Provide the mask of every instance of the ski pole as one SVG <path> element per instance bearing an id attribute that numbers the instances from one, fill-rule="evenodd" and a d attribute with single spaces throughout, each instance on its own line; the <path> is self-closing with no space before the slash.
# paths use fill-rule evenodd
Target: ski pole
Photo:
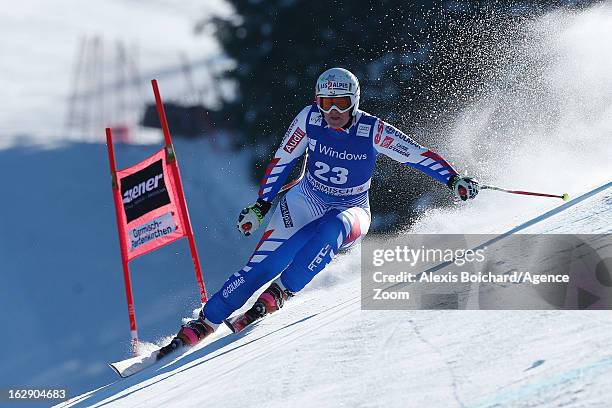
<path id="1" fill-rule="evenodd" d="M 511 190 L 489 185 L 480 185 L 480 189 L 487 189 L 505 192 L 507 193 L 516 194 L 536 196 L 544 197 L 559 198 L 565 201 L 569 201 L 569 196 L 566 192 L 560 195 L 524 191 Z"/>
<path id="2" fill-rule="evenodd" d="M 303 178 L 305 174 L 307 162 L 308 154 L 307 150 L 304 155 L 304 157 L 300 174 L 296 179 L 288 183 L 281 187 L 279 193 L 282 193 L 288 190 L 299 183 Z"/>

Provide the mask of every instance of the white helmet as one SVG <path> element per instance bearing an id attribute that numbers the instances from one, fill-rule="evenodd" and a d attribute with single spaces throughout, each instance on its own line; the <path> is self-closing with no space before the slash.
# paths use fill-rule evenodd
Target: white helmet
<path id="1" fill-rule="evenodd" d="M 327 70 L 320 75 L 317 81 L 315 89 L 315 96 L 320 110 L 319 97 L 334 97 L 349 96 L 351 100 L 351 106 L 347 109 L 337 109 L 342 112 L 351 109 L 354 116 L 359 106 L 360 94 L 360 89 L 359 82 L 356 76 L 346 69 L 336 67 Z"/>

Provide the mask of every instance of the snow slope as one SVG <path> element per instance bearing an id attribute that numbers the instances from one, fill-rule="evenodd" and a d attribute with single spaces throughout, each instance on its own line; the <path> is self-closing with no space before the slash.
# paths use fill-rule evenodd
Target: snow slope
<path id="1" fill-rule="evenodd" d="M 219 404 L 229 407 L 310 406 L 486 407 L 503 406 L 609 406 L 612 401 L 608 391 L 612 385 L 612 355 L 609 338 L 612 321 L 611 312 L 511 311 L 360 311 L 359 253 L 353 252 L 335 261 L 324 276 L 334 276 L 334 282 L 317 277 L 313 286 L 290 301 L 282 311 L 267 318 L 246 332 L 234 336 L 224 326 L 195 349 L 163 364 L 78 397 L 63 406 L 189 406 Z M 515 232 L 546 233 L 609 232 L 612 213 L 612 181 L 597 190 L 537 220 L 530 220 L 515 228 Z"/>

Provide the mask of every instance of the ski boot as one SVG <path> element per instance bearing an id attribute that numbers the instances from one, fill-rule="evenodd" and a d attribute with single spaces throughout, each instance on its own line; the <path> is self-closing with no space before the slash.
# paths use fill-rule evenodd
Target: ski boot
<path id="1" fill-rule="evenodd" d="M 224 323 L 235 333 L 242 331 L 245 327 L 262 318 L 267 314 L 270 314 L 278 310 L 283 307 L 285 301 L 295 295 L 285 288 L 278 278 L 261 294 L 253 306 L 246 312 L 236 317 L 224 320 Z"/>
<path id="2" fill-rule="evenodd" d="M 186 324 L 182 325 L 176 337 L 167 345 L 163 347 L 158 351 L 157 358 L 158 360 L 167 355 L 185 346 L 191 347 L 195 345 L 200 341 L 215 331 L 217 325 L 209 321 L 203 316 L 203 312 L 201 310 L 198 319 L 190 321 Z"/>

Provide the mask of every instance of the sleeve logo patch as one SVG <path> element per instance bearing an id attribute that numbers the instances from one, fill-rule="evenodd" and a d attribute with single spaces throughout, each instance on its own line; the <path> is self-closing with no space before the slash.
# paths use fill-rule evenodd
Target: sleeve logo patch
<path id="1" fill-rule="evenodd" d="M 305 132 L 298 127 L 287 141 L 283 149 L 285 151 L 288 153 L 292 153 L 293 151 L 304 137 L 305 136 Z"/>
<path id="2" fill-rule="evenodd" d="M 322 116 L 321 114 L 317 112 L 313 112 L 310 116 L 309 120 L 309 124 L 312 125 L 321 125 L 322 120 Z"/>
<path id="3" fill-rule="evenodd" d="M 386 148 L 388 148 L 393 142 L 394 140 L 395 139 L 389 136 L 385 136 L 385 137 L 382 143 L 381 142 L 381 147 Z"/>
<path id="4" fill-rule="evenodd" d="M 374 143 L 378 145 L 380 143 L 381 137 L 384 127 L 383 123 L 380 119 L 378 122 L 378 124 L 377 131 L 374 139 Z"/>

